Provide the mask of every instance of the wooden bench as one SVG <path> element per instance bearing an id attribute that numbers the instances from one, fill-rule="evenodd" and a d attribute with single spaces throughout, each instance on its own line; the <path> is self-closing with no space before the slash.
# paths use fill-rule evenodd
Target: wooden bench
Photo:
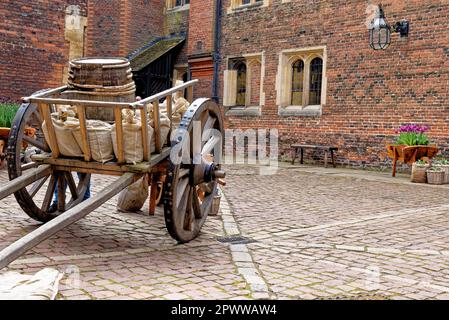
<path id="1" fill-rule="evenodd" d="M 337 147 L 330 146 L 312 145 L 294 144 L 291 146 L 293 149 L 293 155 L 292 164 L 293 166 L 298 155 L 299 149 L 300 151 L 300 163 L 303 164 L 304 162 L 304 149 L 311 149 L 320 150 L 324 151 L 324 161 L 325 167 L 327 167 L 328 161 L 328 156 L 330 152 L 332 162 L 334 169 L 336 166 L 334 156 L 334 152 L 335 152 L 339 151 Z"/>

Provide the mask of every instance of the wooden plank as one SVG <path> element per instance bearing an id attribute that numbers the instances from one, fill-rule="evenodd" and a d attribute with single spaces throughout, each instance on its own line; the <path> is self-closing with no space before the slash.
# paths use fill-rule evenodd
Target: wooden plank
<path id="1" fill-rule="evenodd" d="M 156 153 L 160 153 L 162 149 L 161 142 L 160 120 L 160 113 L 159 102 L 154 100 L 153 105 L 153 118 L 154 126 L 155 146 L 155 151 Z"/>
<path id="2" fill-rule="evenodd" d="M 167 114 L 169 118 L 170 122 L 170 129 L 168 135 L 169 142 L 170 142 L 172 129 L 172 119 L 173 115 L 172 104 L 172 96 L 170 95 L 169 94 L 166 98 Z"/>
<path id="3" fill-rule="evenodd" d="M 31 96 L 22 98 L 23 101 L 25 102 L 29 102 L 30 99 L 37 98 L 42 98 L 57 94 L 61 93 L 62 92 L 68 88 L 68 86 L 62 86 L 54 89 L 50 89 L 39 93 Z"/>
<path id="4" fill-rule="evenodd" d="M 21 176 L 15 179 L 8 182 L 1 187 L 0 188 L 0 200 L 10 195 L 19 190 L 28 186 L 34 182 L 39 180 L 51 174 L 52 170 L 50 165 L 42 165 L 35 169 L 31 169 L 26 172 Z"/>
<path id="5" fill-rule="evenodd" d="M 31 249 L 55 234 L 59 231 L 81 219 L 99 207 L 135 181 L 140 176 L 137 174 L 127 173 L 105 188 L 95 196 L 85 201 L 63 213 L 25 236 L 12 244 L 0 252 L 0 269 L 2 269 Z"/>
<path id="6" fill-rule="evenodd" d="M 118 160 L 118 163 L 124 163 L 125 161 L 124 156 L 123 135 L 122 113 L 121 111 L 122 109 L 118 106 L 117 105 L 114 109 L 115 121 L 116 131 L 117 151 L 118 154 L 116 155 Z"/>
<path id="7" fill-rule="evenodd" d="M 158 101 L 163 98 L 169 95 L 171 95 L 178 91 L 182 91 L 187 88 L 192 87 L 200 81 L 196 79 L 187 82 L 181 85 L 177 86 L 174 87 L 161 92 L 139 101 L 135 102 L 131 104 L 133 107 L 142 106 L 145 104 L 151 103 L 155 101 Z"/>
<path id="8" fill-rule="evenodd" d="M 189 101 L 190 105 L 193 101 L 193 86 L 191 86 L 187 88 L 187 101 Z"/>
<path id="9" fill-rule="evenodd" d="M 41 104 L 46 104 L 67 105 L 71 105 L 76 106 L 83 105 L 86 107 L 100 107 L 113 108 L 117 106 L 122 107 L 132 107 L 137 109 L 142 108 L 139 104 L 135 105 L 129 103 L 113 102 L 98 101 L 90 100 L 80 100 L 70 99 L 48 98 L 36 98 L 30 97 L 23 100 L 26 102 Z"/>
<path id="10" fill-rule="evenodd" d="M 48 142 L 51 147 L 52 151 L 52 157 L 54 158 L 58 158 L 60 154 L 59 149 L 57 142 L 57 139 L 50 113 L 50 105 L 46 104 L 39 104 L 39 106 L 40 112 L 44 121 L 45 121 L 48 133 L 48 137 L 49 141 Z"/>
<path id="11" fill-rule="evenodd" d="M 148 136 L 149 129 L 148 128 L 148 122 L 147 111 L 145 107 L 141 112 L 141 126 L 143 149 L 143 156 L 144 161 L 148 161 L 150 157 L 150 145 L 151 141 L 149 141 Z"/>
<path id="12" fill-rule="evenodd" d="M 92 157 L 91 156 L 90 146 L 89 144 L 87 128 L 86 119 L 85 106 L 77 106 L 77 110 L 79 119 L 81 136 L 82 140 L 82 149 L 84 154 L 84 158 L 86 161 L 90 161 Z"/>

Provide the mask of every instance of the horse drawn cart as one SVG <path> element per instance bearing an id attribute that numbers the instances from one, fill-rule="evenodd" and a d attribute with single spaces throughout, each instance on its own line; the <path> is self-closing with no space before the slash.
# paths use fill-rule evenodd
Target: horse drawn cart
<path id="1" fill-rule="evenodd" d="M 197 237 L 211 208 L 219 179 L 224 178 L 224 174 L 217 160 L 221 155 L 221 137 L 223 126 L 221 111 L 214 101 L 204 98 L 193 101 L 193 87 L 198 80 L 193 80 L 139 101 L 119 102 L 86 100 L 69 98 L 64 93 L 68 91 L 68 86 L 39 92 L 29 97 L 25 98 L 14 120 L 9 137 L 7 152 L 8 170 L 10 182 L 0 188 L 0 200 L 13 194 L 22 209 L 32 218 L 44 224 L 0 252 L 0 270 L 26 252 L 54 234 L 84 217 L 145 175 L 162 174 L 166 177 L 163 193 L 165 223 L 170 235 L 181 243 L 188 242 Z M 114 118 L 117 150 L 115 159 L 104 163 L 93 161 L 86 126 L 86 111 L 89 107 L 110 111 Z M 58 137 L 52 122 L 52 114 L 59 105 L 72 106 L 77 112 L 82 140 L 82 159 L 63 156 L 58 148 Z M 123 110 L 132 110 L 140 113 L 141 128 L 140 132 L 143 145 L 143 161 L 135 164 L 126 163 L 124 148 L 129 141 L 124 141 Z M 171 128 L 169 143 L 164 145 L 159 138 L 161 134 L 160 121 L 161 114 L 160 103 L 165 98 L 167 113 L 171 120 L 171 100 L 174 93 L 182 91 L 187 93 L 187 99 L 190 105 L 177 126 Z M 84 195 L 90 183 L 91 174 L 100 174 L 118 176 L 116 180 L 89 199 L 84 200 Z M 35 152 L 29 157 L 33 161 L 23 164 L 23 142 L 34 147 Z M 148 134 L 150 117 L 152 118 L 155 146 L 151 147 Z M 56 190 L 57 192 L 57 211 L 49 210 Z M 24 134 L 25 130 L 31 127 L 37 130 L 34 137 Z M 77 173 L 78 177 L 71 175 Z"/>

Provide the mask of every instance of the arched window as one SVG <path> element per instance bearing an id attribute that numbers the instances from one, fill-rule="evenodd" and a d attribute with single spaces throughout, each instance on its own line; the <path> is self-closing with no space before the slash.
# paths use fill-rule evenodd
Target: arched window
<path id="1" fill-rule="evenodd" d="M 302 60 L 298 60 L 292 64 L 292 85 L 291 104 L 294 105 L 298 106 L 303 105 L 304 82 L 304 63 Z"/>
<path id="2" fill-rule="evenodd" d="M 240 106 L 245 106 L 246 104 L 246 90 L 247 72 L 247 68 L 245 63 L 240 61 L 236 64 L 235 68 L 237 71 L 237 93 L 236 104 Z"/>
<path id="3" fill-rule="evenodd" d="M 316 58 L 311 61 L 310 66 L 310 80 L 309 101 L 309 105 L 320 105 L 321 103 L 322 82 L 323 70 L 323 60 L 320 58 Z"/>

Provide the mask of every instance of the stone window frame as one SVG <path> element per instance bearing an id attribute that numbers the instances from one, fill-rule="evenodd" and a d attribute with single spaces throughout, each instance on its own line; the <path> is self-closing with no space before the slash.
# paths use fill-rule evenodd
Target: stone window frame
<path id="1" fill-rule="evenodd" d="M 261 116 L 261 110 L 265 103 L 264 81 L 265 75 L 265 56 L 264 52 L 257 53 L 245 54 L 237 56 L 226 56 L 226 69 L 224 72 L 223 85 L 224 89 L 223 94 L 223 105 L 226 111 L 225 115 L 240 116 Z M 235 60 L 240 59 L 244 60 L 247 68 L 246 91 L 245 106 L 239 106 L 232 103 L 236 95 L 236 91 L 231 82 L 236 81 L 236 71 L 235 75 L 230 73 L 229 67 L 231 60 Z M 259 105 L 251 105 L 250 101 L 253 88 L 252 88 L 251 83 L 252 67 L 256 64 L 260 64 L 260 77 L 259 100 Z"/>
<path id="2" fill-rule="evenodd" d="M 231 14 L 235 12 L 239 12 L 258 8 L 262 7 L 266 7 L 269 6 L 271 0 L 250 0 L 250 3 L 246 4 L 243 4 L 243 0 L 231 0 L 231 3 L 227 10 L 227 14 Z"/>
<path id="3" fill-rule="evenodd" d="M 190 8 L 190 3 L 186 4 L 185 1 L 187 0 L 182 0 L 183 4 L 179 6 L 176 6 L 176 0 L 166 0 L 166 7 L 167 11 L 171 12 L 176 11 L 180 11 L 189 10 Z M 191 1 L 193 0 L 189 0 Z"/>
<path id="4" fill-rule="evenodd" d="M 282 50 L 279 54 L 279 62 L 277 74 L 276 85 L 278 112 L 280 116 L 322 116 L 322 107 L 326 104 L 327 90 L 327 50 L 326 46 L 318 46 L 316 47 L 301 48 Z M 321 97 L 321 105 L 309 105 L 310 79 L 310 62 L 317 57 L 321 58 L 323 62 Z M 300 58 L 304 63 L 304 82 L 303 103 L 299 106 L 291 104 L 292 90 L 292 66 Z"/>

